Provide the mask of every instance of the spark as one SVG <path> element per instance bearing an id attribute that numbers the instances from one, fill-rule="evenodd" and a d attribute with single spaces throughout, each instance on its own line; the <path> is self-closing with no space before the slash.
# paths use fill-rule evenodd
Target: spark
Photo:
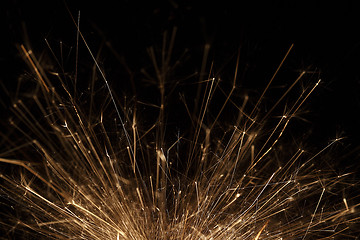
<path id="1" fill-rule="evenodd" d="M 11 206 L 21 205 L 16 214 L 6 216 L 0 223 L 10 237 L 20 231 L 45 239 L 127 239 L 184 240 L 199 239 L 214 240 L 235 239 L 244 240 L 329 238 L 356 235 L 348 230 L 350 225 L 358 222 L 357 211 L 359 203 L 345 195 L 338 196 L 352 185 L 346 182 L 352 173 L 337 174 L 329 169 L 319 169 L 317 162 L 321 162 L 327 151 L 343 138 L 336 138 L 315 152 L 309 152 L 295 144 L 287 150 L 286 137 L 294 118 L 320 84 L 320 79 L 308 85 L 292 103 L 287 103 L 290 93 L 310 72 L 302 71 L 267 113 L 261 113 L 262 104 L 293 46 L 291 45 L 269 82 L 252 108 L 248 108 L 248 96 L 238 99 L 234 94 L 238 87 L 239 56 L 237 60 L 231 87 L 218 111 L 214 115 L 210 111 L 215 92 L 219 91 L 220 77 L 214 76 L 212 63 L 207 77 L 202 76 L 196 83 L 203 87 L 199 92 L 196 107 L 186 103 L 184 94 L 180 94 L 186 113 L 191 117 L 188 132 L 179 130 L 171 136 L 167 131 L 166 112 L 172 107 L 168 105 L 167 73 L 174 68 L 171 64 L 176 30 L 172 32 L 169 41 L 165 33 L 160 61 L 153 48 L 149 49 L 150 59 L 154 66 L 155 77 L 145 73 L 148 78 L 157 79 L 160 98 L 160 104 L 137 102 L 132 105 L 117 100 L 104 71 L 96 59 L 79 28 L 80 12 L 77 21 L 73 18 L 77 31 L 74 82 L 75 86 L 81 79 L 79 48 L 81 39 L 90 56 L 106 90 L 106 101 L 114 111 L 110 114 L 105 106 L 97 109 L 95 94 L 91 93 L 90 112 L 86 111 L 80 101 L 86 97 L 71 92 L 65 83 L 62 71 L 47 71 L 31 50 L 20 44 L 20 50 L 33 73 L 38 91 L 32 92 L 32 100 L 40 116 L 25 101 L 17 100 L 12 109 L 15 119 L 11 119 L 10 124 L 17 134 L 6 136 L 8 147 L 1 153 L 0 162 L 15 170 L 1 173 L 1 192 L 10 199 Z M 141 124 L 145 118 L 135 104 L 151 107 L 156 106 L 157 119 L 146 128 Z M 238 115 L 235 122 L 227 125 L 223 113 L 227 107 L 232 107 Z M 200 73 L 205 73 L 210 45 L 206 45 Z M 281 107 L 285 109 L 275 123 L 271 121 L 275 111 Z M 225 132 L 218 134 L 219 128 Z"/>

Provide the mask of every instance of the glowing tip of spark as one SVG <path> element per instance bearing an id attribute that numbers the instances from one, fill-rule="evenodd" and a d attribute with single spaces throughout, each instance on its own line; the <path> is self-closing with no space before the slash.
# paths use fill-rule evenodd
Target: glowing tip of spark
<path id="1" fill-rule="evenodd" d="M 57 72 L 48 72 L 51 74 L 55 76 L 59 76 L 59 73 Z"/>
<path id="2" fill-rule="evenodd" d="M 345 205 L 347 211 L 349 211 L 349 209 L 346 198 L 343 198 L 343 201 Z"/>

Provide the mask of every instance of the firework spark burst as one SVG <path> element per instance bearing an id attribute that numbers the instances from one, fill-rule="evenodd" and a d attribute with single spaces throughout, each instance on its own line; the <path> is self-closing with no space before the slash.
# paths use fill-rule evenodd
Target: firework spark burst
<path id="1" fill-rule="evenodd" d="M 271 108 L 264 112 L 262 107 L 271 86 L 291 50 L 291 46 L 260 96 L 253 104 L 247 96 L 237 97 L 233 95 L 239 88 L 237 81 L 239 60 L 235 65 L 233 81 L 229 92 L 222 88 L 220 78 L 210 68 L 208 77 L 198 80 L 192 85 L 199 89 L 195 105 L 182 94 L 181 99 L 188 115 L 181 118 L 189 119 L 189 125 L 179 131 L 169 132 L 173 129 L 167 125 L 167 111 L 173 107 L 168 102 L 169 95 L 175 90 L 169 88 L 169 76 L 173 68 L 172 50 L 175 43 L 175 29 L 170 37 L 165 34 L 160 57 L 153 48 L 148 49 L 155 73 L 142 72 L 147 79 L 157 82 L 159 100 L 157 104 L 139 102 L 134 98 L 121 100 L 115 95 L 97 57 L 92 52 L 78 28 L 79 41 L 83 42 L 94 62 L 93 79 L 89 84 L 89 91 L 79 94 L 74 84 L 79 78 L 78 72 L 69 75 L 61 65 L 62 60 L 54 57 L 60 68 L 49 67 L 49 63 L 37 57 L 29 46 L 20 45 L 19 49 L 30 68 L 33 89 L 15 97 L 9 122 L 10 134 L 2 134 L 7 143 L 0 156 L 0 161 L 4 167 L 0 176 L 2 200 L 7 209 L 2 215 L 1 226 L 7 232 L 5 237 L 47 239 L 212 239 L 216 240 L 233 239 L 249 240 L 268 239 L 355 239 L 356 235 L 351 227 L 357 222 L 357 208 L 359 203 L 343 194 L 352 184 L 348 179 L 350 173 L 338 174 L 330 168 L 324 168 L 321 164 L 331 150 L 342 139 L 337 137 L 317 151 L 300 148 L 300 143 L 289 143 L 291 124 L 320 82 L 316 74 L 303 71 L 293 80 Z M 211 109 L 214 97 L 219 92 L 226 96 L 215 114 Z M 230 109 L 236 118 L 230 125 L 226 123 L 224 113 Z M 150 119 L 138 109 L 144 107 L 154 109 Z M 295 88 L 302 89 L 294 100 L 289 97 Z M 50 53 L 54 51 L 49 43 Z M 282 111 L 280 118 L 277 113 Z"/>

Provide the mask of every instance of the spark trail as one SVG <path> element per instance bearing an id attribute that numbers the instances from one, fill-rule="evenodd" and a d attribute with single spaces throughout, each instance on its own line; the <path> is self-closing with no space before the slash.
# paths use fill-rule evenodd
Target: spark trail
<path id="1" fill-rule="evenodd" d="M 7 125 L 15 131 L 11 134 L 5 134 L 7 145 L 0 155 L 0 161 L 9 171 L 1 171 L 1 193 L 9 210 L 2 213 L 1 224 L 6 237 L 48 239 L 170 239 L 211 239 L 216 240 L 233 239 L 246 240 L 275 239 L 342 239 L 356 235 L 350 227 L 358 221 L 357 210 L 359 203 L 342 194 L 351 185 L 346 178 L 351 174 L 338 175 L 329 169 L 319 169 L 321 160 L 328 157 L 326 152 L 341 139 L 336 139 L 315 152 L 308 152 L 294 143 L 289 149 L 284 139 L 293 120 L 320 82 L 319 78 L 305 87 L 293 101 L 285 102 L 294 88 L 309 75 L 306 71 L 301 72 L 266 114 L 262 114 L 261 107 L 272 83 L 283 65 L 292 47 L 285 55 L 274 75 L 253 107 L 249 106 L 247 97 L 237 98 L 232 95 L 237 88 L 238 60 L 236 64 L 232 87 L 219 111 L 213 114 L 210 109 L 215 92 L 222 91 L 219 79 L 210 69 L 209 78 L 197 80 L 197 84 L 203 97 L 195 108 L 183 98 L 184 107 L 189 114 L 191 124 L 186 131 L 177 134 L 177 139 L 169 141 L 166 122 L 168 92 L 167 86 L 169 73 L 172 68 L 172 51 L 175 40 L 175 29 L 170 38 L 164 33 L 162 54 L 159 59 L 153 48 L 149 50 L 150 58 L 154 66 L 161 102 L 155 106 L 157 117 L 150 127 L 144 128 L 144 116 L 137 112 L 138 102 L 122 102 L 116 99 L 104 72 L 78 28 L 77 39 L 82 39 L 92 59 L 97 70 L 94 74 L 101 78 L 106 91 L 98 96 L 99 107 L 93 101 L 94 93 L 75 96 L 70 93 L 67 76 L 64 72 L 49 71 L 30 48 L 20 45 L 20 51 L 32 72 L 32 78 L 35 82 L 34 91 L 26 93 L 27 100 L 16 99 L 12 107 L 13 116 Z M 224 124 L 223 110 L 230 106 L 238 116 L 233 124 Z M 283 108 L 283 114 L 274 124 L 275 110 Z M 80 82 L 77 66 L 74 75 L 69 78 Z M 81 60 L 76 50 L 76 64 Z M 83 102 L 92 104 L 85 109 Z"/>

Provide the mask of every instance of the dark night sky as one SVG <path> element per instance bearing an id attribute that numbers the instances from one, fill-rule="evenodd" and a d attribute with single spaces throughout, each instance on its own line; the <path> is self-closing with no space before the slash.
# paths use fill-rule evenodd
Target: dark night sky
<path id="1" fill-rule="evenodd" d="M 339 1 L 335 3 L 327 3 L 333 1 L 263 1 L 251 1 L 234 5 L 233 1 L 213 3 L 201 3 L 197 1 L 148 1 L 144 3 L 137 1 L 105 1 L 90 3 L 76 1 L 68 1 L 70 12 L 75 15 L 81 10 L 81 28 L 87 39 L 99 39 L 103 37 L 110 41 L 118 53 L 124 57 L 132 70 L 136 72 L 149 62 L 146 56 L 146 47 L 154 45 L 160 46 L 162 34 L 165 30 L 171 30 L 173 26 L 178 26 L 177 43 L 175 48 L 179 52 L 188 47 L 192 53 L 192 61 L 200 66 L 202 46 L 210 42 L 211 50 L 209 59 L 219 63 L 225 62 L 236 55 L 238 48 L 242 49 L 244 61 L 256 66 L 256 69 L 262 69 L 264 73 L 257 75 L 266 83 L 291 44 L 296 44 L 287 63 L 295 70 L 307 68 L 320 70 L 323 83 L 312 99 L 309 119 L 313 120 L 315 139 L 329 138 L 343 131 L 353 145 L 360 139 L 360 129 L 357 116 L 360 109 L 360 81 L 359 77 L 360 61 L 360 38 L 358 33 L 360 29 L 360 7 L 351 1 Z M 67 45 L 74 45 L 76 32 L 63 1 L 10 1 L 6 8 L 5 43 L 1 52 L 1 65 L 6 67 L 1 77 L 1 82 L 13 79 L 24 66 L 19 63 L 20 59 L 13 43 L 21 43 L 23 36 L 22 23 L 25 23 L 28 36 L 33 47 L 39 51 L 45 47 L 44 36 L 53 42 L 61 40 Z M 94 40 L 94 47 L 98 46 Z"/>

